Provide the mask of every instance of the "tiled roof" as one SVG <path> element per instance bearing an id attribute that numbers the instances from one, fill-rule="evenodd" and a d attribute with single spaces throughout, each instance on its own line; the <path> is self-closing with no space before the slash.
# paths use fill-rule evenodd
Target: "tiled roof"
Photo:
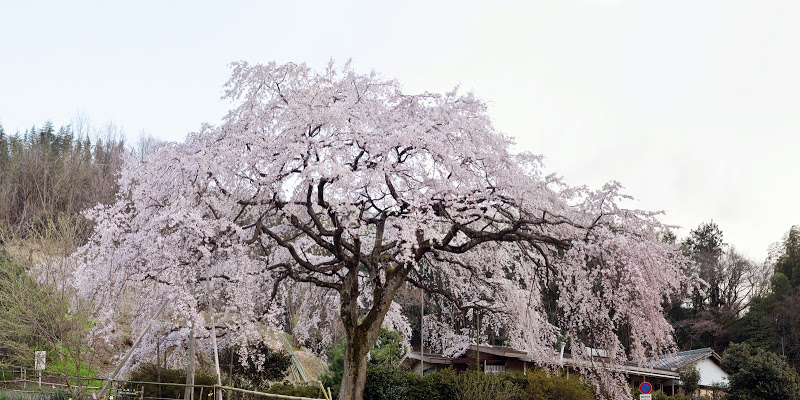
<path id="1" fill-rule="evenodd" d="M 651 368 L 661 369 L 674 371 L 683 366 L 709 357 L 714 357 L 718 363 L 719 357 L 710 347 L 674 353 L 648 359 L 647 366 Z"/>
<path id="2" fill-rule="evenodd" d="M 618 367 L 629 373 L 634 373 L 646 376 L 656 376 L 677 379 L 677 369 L 687 364 L 693 363 L 706 358 L 711 358 L 719 364 L 719 356 L 710 348 L 698 349 L 674 353 L 648 359 L 645 363 L 635 363 L 628 360 Z M 492 354 L 497 356 L 515 358 L 526 361 L 531 361 L 526 353 L 509 347 L 480 345 L 481 354 Z M 458 364 L 471 362 L 475 359 L 466 358 L 464 352 L 457 358 L 451 358 L 445 357 L 440 354 L 424 353 L 424 359 L 424 363 L 441 364 Z M 418 352 L 409 352 L 403 361 L 409 363 L 412 359 L 419 360 L 423 358 Z M 576 363 L 569 353 L 564 353 L 563 364 L 573 365 Z M 471 345 L 469 349 L 475 351 L 477 346 Z"/>

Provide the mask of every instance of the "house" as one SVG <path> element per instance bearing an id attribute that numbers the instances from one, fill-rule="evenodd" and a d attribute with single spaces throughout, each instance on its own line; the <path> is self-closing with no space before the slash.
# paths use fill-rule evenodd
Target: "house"
<path id="1" fill-rule="evenodd" d="M 730 375 L 721 368 L 720 356 L 710 348 L 702 348 L 688 351 L 679 352 L 649 359 L 647 364 L 655 369 L 676 372 L 681 368 L 687 365 L 694 365 L 700 374 L 700 379 L 698 383 L 698 391 L 700 395 L 711 394 L 721 391 L 720 386 L 727 384 Z M 678 380 L 669 383 L 677 386 L 680 382 Z M 666 389 L 665 392 L 670 393 Z"/>
<path id="2" fill-rule="evenodd" d="M 677 393 L 680 387 L 679 368 L 693 363 L 700 373 L 699 394 L 709 394 L 719 389 L 719 385 L 727 382 L 728 376 L 721 368 L 719 357 L 710 347 L 671 354 L 649 359 L 643 364 L 628 362 L 622 365 L 609 367 L 626 373 L 632 386 L 637 387 L 643 381 L 651 382 L 654 390 L 661 390 L 670 395 Z M 421 375 L 425 375 L 449 367 L 459 371 L 465 370 L 471 365 L 479 364 L 484 372 L 491 373 L 514 372 L 524 373 L 536 365 L 526 352 L 503 346 L 470 345 L 460 356 L 452 358 L 433 353 L 410 352 L 401 362 L 401 367 Z M 560 362 L 565 368 L 568 375 L 579 362 L 572 359 L 569 352 L 560 357 Z M 598 359 L 604 359 L 602 351 L 592 351 Z"/>
<path id="3" fill-rule="evenodd" d="M 526 352 L 503 346 L 471 345 L 458 357 L 452 358 L 433 353 L 409 352 L 401 362 L 400 366 L 421 375 L 425 375 L 449 367 L 457 371 L 464 371 L 472 364 L 480 363 L 484 371 L 492 373 L 513 372 L 525 372 L 527 368 L 535 366 Z"/>

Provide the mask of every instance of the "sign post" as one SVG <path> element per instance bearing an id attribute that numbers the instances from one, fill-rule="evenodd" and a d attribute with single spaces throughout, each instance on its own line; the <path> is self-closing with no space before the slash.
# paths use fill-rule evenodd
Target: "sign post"
<path id="1" fill-rule="evenodd" d="M 650 394 L 652 390 L 652 385 L 648 382 L 645 381 L 640 384 L 639 388 L 641 393 L 639 399 L 640 400 L 652 400 L 652 394 Z"/>
<path id="2" fill-rule="evenodd" d="M 35 368 L 38 372 L 38 384 L 41 389 L 41 371 L 45 369 L 46 355 L 46 351 L 35 351 Z"/>

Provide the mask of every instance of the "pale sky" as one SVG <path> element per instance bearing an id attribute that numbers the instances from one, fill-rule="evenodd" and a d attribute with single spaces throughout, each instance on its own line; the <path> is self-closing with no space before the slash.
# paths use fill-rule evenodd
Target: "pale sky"
<path id="1" fill-rule="evenodd" d="M 59 127 L 83 113 L 99 126 L 111 120 L 133 137 L 144 131 L 162 139 L 179 141 L 204 122 L 217 123 L 230 106 L 219 99 L 233 60 L 303 62 L 320 69 L 331 59 L 341 62 L 351 59 L 356 70 L 398 79 L 408 92 L 447 91 L 458 85 L 489 102 L 496 128 L 517 139 L 519 149 L 545 155 L 547 169 L 563 176 L 568 183 L 597 187 L 610 180 L 622 181 L 638 208 L 666 211 L 665 221 L 682 226 L 681 237 L 701 222 L 715 220 L 728 242 L 758 262 L 767 255 L 767 247 L 800 220 L 800 138 L 800 1 L 627 1 L 621 0 L 516 2 L 362 1 L 301 2 L 235 1 L 217 2 L 189 1 L 0 1 L 0 123 L 10 134 L 50 120 Z"/>

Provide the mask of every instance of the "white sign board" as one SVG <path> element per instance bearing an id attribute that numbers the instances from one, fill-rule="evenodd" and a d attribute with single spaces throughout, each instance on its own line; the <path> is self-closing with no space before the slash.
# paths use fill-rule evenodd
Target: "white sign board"
<path id="1" fill-rule="evenodd" d="M 652 394 L 640 394 L 639 400 L 652 400 Z"/>
<path id="2" fill-rule="evenodd" d="M 35 370 L 44 370 L 45 368 L 46 356 L 46 351 L 35 351 Z"/>

